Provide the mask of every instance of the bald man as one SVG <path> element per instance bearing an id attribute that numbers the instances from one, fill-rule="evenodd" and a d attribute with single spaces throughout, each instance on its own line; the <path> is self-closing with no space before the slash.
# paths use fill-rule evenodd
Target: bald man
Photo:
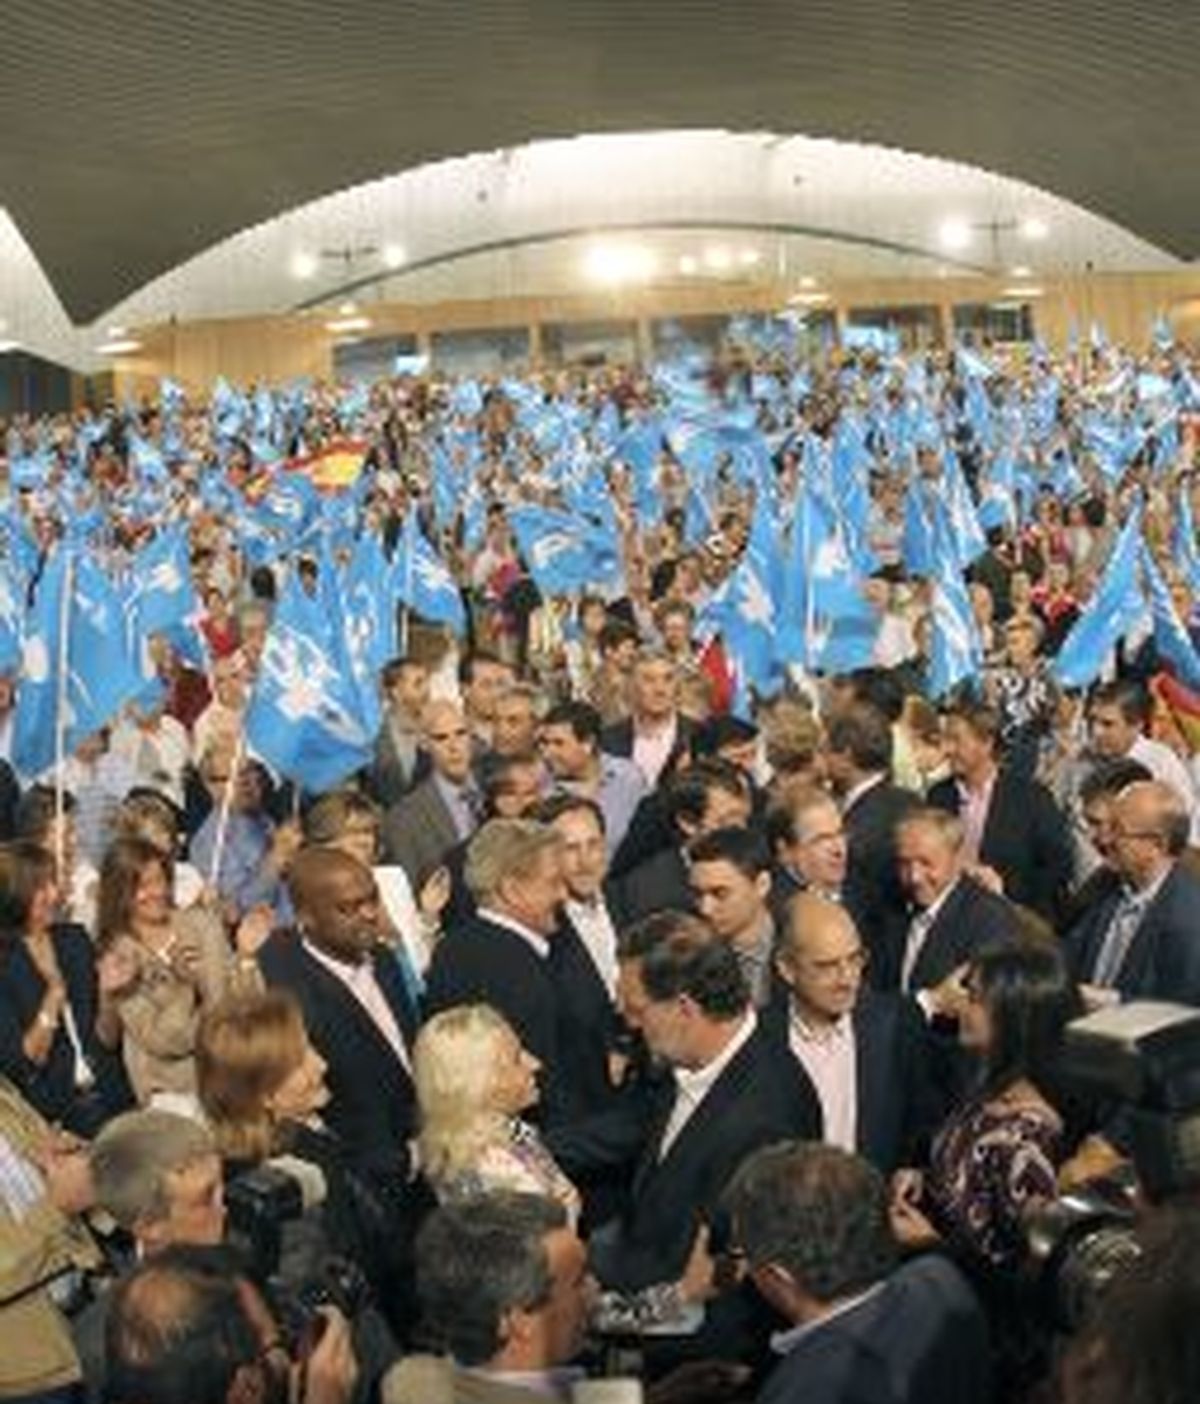
<path id="1" fill-rule="evenodd" d="M 431 774 L 409 794 L 402 797 L 385 812 L 381 828 L 382 845 L 386 861 L 403 866 L 415 892 L 442 863 L 449 851 L 472 836 L 479 819 L 478 791 L 471 772 L 472 742 L 466 716 L 456 704 L 441 699 L 427 704 L 422 717 L 422 748 L 429 758 Z"/>
<path id="2" fill-rule="evenodd" d="M 396 960 L 381 940 L 379 897 L 372 872 L 349 855 L 329 848 L 305 848 L 295 857 L 288 877 L 296 918 L 296 930 L 274 933 L 259 951 L 259 962 L 267 985 L 289 989 L 299 1001 L 310 1040 L 327 1065 L 326 1077 L 331 1096 L 325 1117 L 331 1129 L 343 1139 L 358 1164 L 390 1179 L 407 1179 L 410 1140 L 415 1133 L 415 1101 L 409 1052 L 418 1022 Z"/>
<path id="3" fill-rule="evenodd" d="M 864 980 L 868 954 L 854 921 L 841 904 L 808 891 L 792 898 L 776 949 L 776 968 L 783 987 L 762 1015 L 764 1031 L 781 1056 L 795 1059 L 814 1087 L 822 1108 L 825 1142 L 862 1155 L 888 1174 L 916 1153 L 936 1114 L 928 1073 L 924 1022 L 913 1002 L 901 996 L 872 991 Z"/>
<path id="4" fill-rule="evenodd" d="M 1186 804 L 1171 786 L 1154 780 L 1130 784 L 1112 801 L 1108 834 L 1108 860 L 1120 878 L 1120 887 L 1090 910 L 1066 937 L 1068 961 L 1092 1005 L 1137 997 L 1200 1004 L 1200 880 L 1178 862 L 1189 839 L 1190 815 Z"/>

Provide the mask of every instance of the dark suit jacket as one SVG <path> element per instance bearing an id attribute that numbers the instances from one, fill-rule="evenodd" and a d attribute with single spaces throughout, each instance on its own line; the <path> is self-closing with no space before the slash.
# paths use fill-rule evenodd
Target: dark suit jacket
<path id="1" fill-rule="evenodd" d="M 83 927 L 62 924 L 53 931 L 54 948 L 84 1052 L 96 1080 L 93 1095 L 79 1096 L 74 1083 L 75 1059 L 64 1022 L 60 1020 L 46 1061 L 40 1066 L 28 1061 L 22 1049 L 24 1037 L 35 1021 L 46 992 L 46 983 L 29 955 L 23 937 L 18 933 L 0 935 L 0 1070 L 47 1121 L 62 1123 L 81 1136 L 92 1137 L 106 1120 L 134 1103 L 119 1056 L 101 1045 L 94 1032 L 99 996 L 93 944 Z"/>
<path id="2" fill-rule="evenodd" d="M 892 989 L 898 986 L 907 921 L 907 897 L 900 883 L 897 860 L 896 827 L 905 814 L 919 803 L 916 796 L 884 779 L 860 796 L 844 814 L 848 845 L 848 866 L 844 889 L 845 902 L 854 914 L 871 955 L 870 978 L 877 988 Z"/>
<path id="3" fill-rule="evenodd" d="M 613 893 L 613 917 L 621 926 L 628 925 L 654 912 L 668 909 L 690 911 L 694 909 L 694 900 L 683 855 L 676 845 L 657 853 L 615 882 Z"/>
<path id="4" fill-rule="evenodd" d="M 446 855 L 460 840 L 452 816 L 431 777 L 398 801 L 385 812 L 381 827 L 381 838 L 385 862 L 398 864 L 404 868 L 416 893 L 427 878 L 443 861 Z"/>
<path id="5" fill-rule="evenodd" d="M 376 740 L 374 757 L 365 774 L 368 787 L 372 795 L 381 806 L 390 807 L 427 778 L 430 772 L 430 761 L 428 753 L 420 749 L 416 751 L 411 769 L 406 768 L 396 747 L 386 715 Z"/>
<path id="6" fill-rule="evenodd" d="M 922 1164 L 921 1147 L 936 1123 L 941 1106 L 931 1087 L 925 1022 L 912 1001 L 900 995 L 864 990 L 852 1016 L 856 1058 L 857 1121 L 855 1150 L 886 1174 L 902 1165 Z M 760 1016 L 765 1036 L 779 1058 L 795 1059 L 789 1043 L 790 1008 L 787 987 L 781 984 Z"/>
<path id="7" fill-rule="evenodd" d="M 821 1110 L 808 1079 L 794 1074 L 796 1065 L 782 1064 L 758 1028 L 723 1071 L 660 1161 L 659 1148 L 675 1099 L 675 1079 L 667 1077 L 656 1090 L 649 1134 L 635 1174 L 631 1207 L 618 1224 L 592 1238 L 594 1266 L 603 1285 L 631 1289 L 679 1278 L 701 1222 L 714 1227 L 714 1249 L 720 1248 L 720 1198 L 726 1186 L 746 1157 L 764 1145 L 791 1138 L 814 1139 L 820 1136 Z"/>
<path id="8" fill-rule="evenodd" d="M 1014 902 L 1033 909 L 1053 925 L 1057 921 L 1067 897 L 1073 866 L 1072 845 L 1066 821 L 1046 788 L 1038 782 L 1026 780 L 1001 768 L 996 778 L 980 846 L 980 860 L 996 869 L 1004 881 L 1005 895 Z M 960 813 L 961 801 L 957 782 L 950 778 L 930 788 L 928 802 L 953 814 Z"/>
<path id="9" fill-rule="evenodd" d="M 606 1110 L 613 1102 L 613 1086 L 609 1076 L 608 1053 L 617 1047 L 624 1029 L 622 1021 L 586 945 L 569 920 L 565 919 L 552 941 L 550 959 L 553 981 L 556 988 L 559 1030 L 558 1039 L 562 1072 L 569 1089 L 572 1115 L 588 1115 Z"/>
<path id="10" fill-rule="evenodd" d="M 409 1140 L 416 1134 L 416 1097 L 409 1072 L 351 992 L 330 972 L 309 954 L 294 931 L 276 931 L 261 948 L 258 959 L 267 985 L 289 989 L 299 1001 L 310 1040 L 327 1064 L 327 1080 L 331 1097 L 324 1117 L 351 1154 L 372 1167 L 406 1169 Z M 374 957 L 376 978 L 409 1048 L 415 1036 L 417 1016 L 408 999 L 397 963 L 389 953 L 382 950 Z"/>
<path id="11" fill-rule="evenodd" d="M 630 716 L 603 729 L 600 739 L 600 749 L 612 755 L 632 759 L 634 751 L 634 724 Z M 669 773 L 673 765 L 682 754 L 688 751 L 696 729 L 695 722 L 680 712 L 677 716 L 676 742 L 664 767 L 664 774 Z"/>
<path id="12" fill-rule="evenodd" d="M 1200 878 L 1176 863 L 1146 911 L 1116 977 L 1115 986 L 1124 999 L 1160 999 L 1200 1005 Z M 1116 890 L 1092 907 L 1065 939 L 1065 950 L 1073 975 L 1082 982 L 1092 982 L 1105 937 L 1121 894 Z"/>
<path id="13" fill-rule="evenodd" d="M 425 1009 L 428 1016 L 459 1004 L 488 1003 L 507 1020 L 525 1048 L 541 1062 L 539 1121 L 546 1126 L 569 1118 L 574 1098 L 562 1052 L 560 1035 L 563 999 L 560 985 L 572 983 L 573 973 L 557 970 L 550 957 L 542 958 L 522 936 L 477 914 L 469 920 L 450 928 L 436 947 L 427 976 Z"/>
<path id="14" fill-rule="evenodd" d="M 965 876 L 960 878 L 940 909 L 926 935 L 910 977 L 910 988 L 913 992 L 936 986 L 981 949 L 991 944 L 1016 939 L 1020 933 L 1019 917 L 1011 903 Z"/>
<path id="15" fill-rule="evenodd" d="M 967 1281 L 945 1256 L 926 1253 L 897 1269 L 883 1287 L 866 1300 L 810 1331 L 781 1361 L 758 1396 L 760 1404 L 910 1404 L 988 1404 L 992 1393 L 987 1320 Z"/>

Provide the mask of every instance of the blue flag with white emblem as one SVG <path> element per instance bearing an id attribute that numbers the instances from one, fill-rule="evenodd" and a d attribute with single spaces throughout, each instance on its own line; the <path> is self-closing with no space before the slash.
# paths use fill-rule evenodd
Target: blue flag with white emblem
<path id="1" fill-rule="evenodd" d="M 394 563 L 394 590 L 399 599 L 417 614 L 426 620 L 447 625 L 461 638 L 466 630 L 466 613 L 459 588 L 449 568 L 430 544 L 418 526 L 416 510 L 410 510 L 405 520 L 401 546 Z"/>
<path id="2" fill-rule="evenodd" d="M 979 632 L 961 571 L 946 543 L 939 543 L 934 572 L 931 577 L 930 651 L 929 690 L 932 697 L 939 698 L 978 676 L 982 669 L 983 655 Z"/>
<path id="3" fill-rule="evenodd" d="M 1175 608 L 1168 586 L 1151 553 L 1143 541 L 1141 556 L 1143 577 L 1147 587 L 1152 615 L 1155 647 L 1160 658 L 1183 684 L 1193 690 L 1200 690 L 1200 658 Z"/>
<path id="4" fill-rule="evenodd" d="M 13 761 L 20 775 L 32 780 L 55 764 L 59 698 L 64 693 L 65 754 L 71 755 L 85 738 L 113 720 L 123 705 L 144 694 L 147 685 L 127 640 L 121 603 L 110 580 L 93 560 L 59 549 L 48 560 L 25 624 L 13 741 Z M 63 693 L 61 665 L 64 628 L 66 632 L 67 674 Z"/>
<path id="5" fill-rule="evenodd" d="M 1131 514 L 1122 530 L 1093 598 L 1070 630 L 1054 662 L 1052 671 L 1059 682 L 1065 687 L 1086 687 L 1100 674 L 1115 646 L 1144 612 L 1145 602 L 1138 585 L 1137 572 L 1140 551 L 1142 510 L 1139 504 Z"/>
<path id="6" fill-rule="evenodd" d="M 321 563 L 317 586 L 312 596 L 306 592 L 297 569 L 290 570 L 268 636 L 246 715 L 246 741 L 275 770 L 312 792 L 325 792 L 367 763 L 373 753 L 375 730 L 364 715 L 361 692 L 350 663 L 345 626 L 328 556 Z"/>
<path id="7" fill-rule="evenodd" d="M 368 531 L 359 537 L 347 569 L 343 589 L 344 613 L 350 662 L 362 696 L 364 713 L 373 730 L 377 730 L 382 718 L 379 684 L 381 670 L 395 653 L 397 614 L 392 572 L 377 535 Z"/>

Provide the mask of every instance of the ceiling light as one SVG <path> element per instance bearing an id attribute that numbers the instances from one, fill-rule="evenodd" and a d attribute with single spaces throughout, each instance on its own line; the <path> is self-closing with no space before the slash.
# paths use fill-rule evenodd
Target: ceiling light
<path id="1" fill-rule="evenodd" d="M 646 247 L 634 245 L 600 245 L 590 249 L 585 262 L 585 272 L 591 280 L 601 284 L 612 285 L 645 280 L 652 275 L 655 265 L 654 257 Z"/>
<path id="2" fill-rule="evenodd" d="M 1029 285 L 1019 285 L 1002 288 L 1002 296 L 1009 298 L 1019 298 L 1023 299 L 1034 298 L 1043 295 L 1044 290 L 1041 286 Z"/>
<path id="3" fill-rule="evenodd" d="M 110 340 L 125 337 L 127 330 L 124 326 L 112 326 L 107 329 L 106 335 Z"/>
<path id="4" fill-rule="evenodd" d="M 946 250 L 959 250 L 964 249 L 971 243 L 971 230 L 969 224 L 961 218 L 949 218 L 944 220 L 939 229 L 939 241 Z"/>
<path id="5" fill-rule="evenodd" d="M 727 271 L 732 263 L 732 255 L 728 249 L 720 246 L 716 246 L 706 250 L 704 254 L 704 263 L 707 268 L 713 271 L 720 272 Z"/>
<path id="6" fill-rule="evenodd" d="M 388 243 L 383 247 L 382 258 L 386 267 L 393 270 L 403 266 L 407 257 L 405 248 L 400 243 Z"/>
<path id="7" fill-rule="evenodd" d="M 816 291 L 793 294 L 788 300 L 788 306 L 815 306 L 827 302 L 831 296 L 828 292 Z"/>
<path id="8" fill-rule="evenodd" d="M 353 300 L 343 302 L 339 305 L 338 310 L 339 316 L 344 317 L 353 316 L 358 310 L 357 305 Z"/>
<path id="9" fill-rule="evenodd" d="M 316 273 L 319 265 L 317 257 L 311 253 L 300 251 L 292 255 L 289 266 L 291 274 L 296 279 L 305 280 L 313 277 Z"/>
<path id="10" fill-rule="evenodd" d="M 1030 277 L 1032 273 L 1032 269 L 1028 266 L 1024 265 L 1018 265 L 1010 268 L 1010 275 L 1014 278 L 1021 279 Z"/>
<path id="11" fill-rule="evenodd" d="M 371 322 L 368 317 L 359 315 L 343 316 L 325 323 L 326 330 L 334 334 L 342 334 L 363 331 L 370 328 Z"/>
<path id="12" fill-rule="evenodd" d="M 817 283 L 817 279 L 812 275 L 804 275 L 798 279 L 798 286 L 802 289 L 810 290 L 816 287 Z"/>
<path id="13" fill-rule="evenodd" d="M 96 348 L 97 354 L 108 355 L 120 355 L 130 353 L 141 349 L 141 342 L 128 338 L 116 338 L 103 343 Z"/>
<path id="14" fill-rule="evenodd" d="M 679 272 L 684 275 L 694 275 L 698 270 L 699 265 L 697 259 L 691 255 L 684 255 L 679 258 L 678 264 Z"/>
<path id="15" fill-rule="evenodd" d="M 761 258 L 761 253 L 756 249 L 748 248 L 740 251 L 738 258 L 741 265 L 747 267 L 753 266 L 759 263 Z"/>
<path id="16" fill-rule="evenodd" d="M 20 344 L 17 340 L 5 339 L 0 341 L 0 354 L 7 354 L 20 349 Z"/>
<path id="17" fill-rule="evenodd" d="M 1023 239 L 1035 241 L 1045 239 L 1050 231 L 1045 221 L 1037 217 L 1031 217 L 1023 220 L 1019 227 L 1019 233 Z"/>

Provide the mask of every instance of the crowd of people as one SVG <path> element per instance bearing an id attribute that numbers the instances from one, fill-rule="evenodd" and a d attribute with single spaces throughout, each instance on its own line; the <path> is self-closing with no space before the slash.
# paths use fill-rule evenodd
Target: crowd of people
<path id="1" fill-rule="evenodd" d="M 35 671 L 27 647 L 0 687 L 0 1398 L 203 1404 L 302 1397 L 314 1404 L 584 1399 L 589 1376 L 635 1376 L 649 1400 L 843 1404 L 1193 1399 L 1200 1384 L 1183 1317 L 1196 1304 L 1200 1220 L 1184 1207 L 1147 1209 L 1140 1250 L 1066 1345 L 1029 1245 L 1028 1222 L 1068 1187 L 1138 1176 L 1128 1120 L 1064 1075 L 1066 1029 L 1085 1013 L 1140 999 L 1200 1006 L 1200 704 L 1188 666 L 1200 637 L 1191 541 L 1193 364 L 1179 347 L 1074 349 L 993 357 L 799 356 L 753 340 L 729 343 L 688 390 L 743 418 L 718 443 L 701 506 L 684 436 L 650 418 L 672 392 L 652 371 L 583 369 L 482 384 L 407 377 L 351 392 L 323 386 L 190 403 L 171 385 L 160 402 L 11 426 L 6 536 L 18 624 L 68 541 L 88 540 L 116 579 L 168 525 L 185 529 L 201 652 L 173 626 L 146 639 L 156 685 L 30 775 L 13 740 Z M 394 560 L 417 528 L 455 585 L 462 620 L 423 618 L 411 591 L 348 604 L 351 634 L 365 610 L 395 647 L 371 680 L 374 726 L 363 761 L 331 785 L 275 758 L 269 726 L 246 724 L 280 641 L 281 599 L 297 586 L 315 600 L 364 534 Z M 782 517 L 855 422 L 864 500 L 833 521 L 846 555 L 871 554 L 857 587 L 871 628 L 854 667 L 749 662 L 722 604 L 752 553 L 770 492 Z M 574 588 L 551 588 L 547 554 L 509 520 L 531 505 L 563 513 L 572 486 L 551 471 L 549 406 L 601 463 L 606 502 L 573 509 L 605 541 Z M 352 509 L 324 538 L 250 538 L 247 521 L 287 469 L 260 440 L 310 467 L 353 435 L 361 472 L 329 498 Z M 955 651 L 941 563 L 914 568 L 913 484 L 934 499 L 932 541 L 953 549 L 965 499 L 980 544 L 952 565 L 970 610 L 970 645 Z M 1123 611 L 1080 684 L 1081 637 L 1103 624 L 1130 522 L 1168 595 Z M 651 488 L 618 447 L 651 423 Z M 1052 420 L 1001 442 L 1003 426 L 1040 413 L 1052 380 Z M 1126 427 L 1120 454 L 1093 421 L 1101 413 Z M 790 566 L 820 576 L 820 540 Z"/>

